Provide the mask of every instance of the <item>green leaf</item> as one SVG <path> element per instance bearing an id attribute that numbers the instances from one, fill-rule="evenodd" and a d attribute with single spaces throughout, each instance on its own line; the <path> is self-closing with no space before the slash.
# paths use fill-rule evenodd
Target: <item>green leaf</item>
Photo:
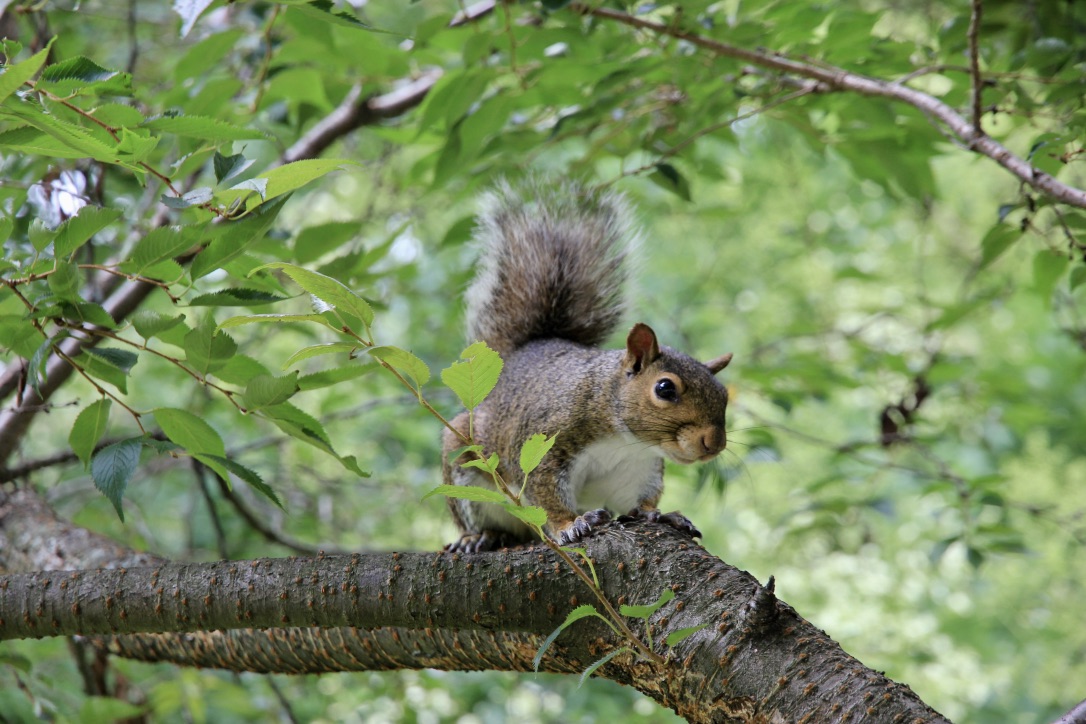
<path id="1" fill-rule="evenodd" d="M 53 241 L 56 235 L 56 231 L 48 228 L 42 219 L 36 218 L 31 221 L 28 230 L 28 234 L 29 240 L 36 251 L 40 253 Z"/>
<path id="2" fill-rule="evenodd" d="M 222 367 L 237 352 L 237 344 L 230 336 L 220 331 L 215 331 L 208 325 L 201 325 L 187 333 L 184 339 L 184 348 L 189 365 L 196 371 L 205 375 Z"/>
<path id="3" fill-rule="evenodd" d="M 138 334 L 146 340 L 150 339 L 182 323 L 186 318 L 184 314 L 173 316 L 166 315 L 152 310 L 140 310 L 132 316 L 132 324 Z"/>
<path id="4" fill-rule="evenodd" d="M 622 605 L 619 612 L 624 616 L 647 619 L 675 597 L 675 592 L 669 588 L 666 588 L 658 599 L 653 604 L 639 605 Z"/>
<path id="5" fill-rule="evenodd" d="M 246 159 L 243 154 L 223 156 L 217 150 L 213 157 L 213 167 L 217 183 L 221 183 L 230 179 L 240 174 L 253 164 L 253 160 Z"/>
<path id="6" fill-rule="evenodd" d="M 335 329 L 323 315 L 317 314 L 260 314 L 256 315 L 241 315 L 228 318 L 217 326 L 222 329 L 254 323 L 267 324 L 301 323 L 306 322 L 317 323 Z"/>
<path id="7" fill-rule="evenodd" d="M 369 354 L 385 362 L 399 372 L 408 376 L 415 384 L 416 391 L 420 391 L 422 386 L 430 379 L 430 371 L 426 364 L 410 352 L 393 346 L 384 346 L 380 347 L 373 347 L 368 349 Z"/>
<path id="8" fill-rule="evenodd" d="M 511 503 L 506 503 L 503 506 L 508 513 L 530 526 L 534 528 L 541 528 L 547 524 L 547 515 L 543 508 L 536 506 L 521 506 Z"/>
<path id="9" fill-rule="evenodd" d="M 439 485 L 424 495 L 422 501 L 436 495 L 479 502 L 485 502 L 503 504 L 507 503 L 509 499 L 501 492 L 492 488 L 488 488 L 477 486 L 445 485 Z"/>
<path id="10" fill-rule="evenodd" d="M 499 463 L 499 459 L 497 454 L 493 454 L 484 460 L 475 458 L 461 464 L 461 467 L 468 468 L 476 468 L 484 471 L 492 475 L 496 473 Z"/>
<path id="11" fill-rule="evenodd" d="M 160 202 L 169 208 L 179 210 L 207 204 L 212 201 L 214 197 L 214 193 L 211 187 L 203 186 L 205 187 L 198 187 L 179 196 L 173 196 L 166 194 L 160 195 Z"/>
<path id="12" fill-rule="evenodd" d="M 982 270 L 987 267 L 1006 251 L 1009 247 L 1022 238 L 1023 234 L 1019 229 L 1003 223 L 999 223 L 992 227 L 981 241 L 982 258 L 978 270 Z"/>
<path id="13" fill-rule="evenodd" d="M 79 210 L 78 215 L 67 220 L 58 227 L 54 241 L 54 251 L 57 257 L 67 257 L 84 244 L 94 235 L 121 217 L 122 213 L 120 209 L 102 207 L 87 205 Z"/>
<path id="14" fill-rule="evenodd" d="M 3 74 L 0 74 L 0 104 L 9 97 L 40 70 L 46 61 L 55 38 L 50 39 L 44 48 L 26 60 L 6 67 Z"/>
<path id="15" fill-rule="evenodd" d="M 667 163 L 656 163 L 654 172 L 649 175 L 649 179 L 659 186 L 675 194 L 687 202 L 692 200 L 689 184 L 685 177 L 672 165 Z"/>
<path id="16" fill-rule="evenodd" d="M 299 391 L 298 372 L 278 377 L 271 375 L 259 375 L 251 379 L 247 385 L 244 394 L 245 407 L 250 410 L 254 410 L 284 402 Z"/>
<path id="17" fill-rule="evenodd" d="M 132 367 L 135 367 L 139 360 L 139 356 L 134 352 L 130 352 L 127 350 L 116 350 L 112 347 L 94 347 L 84 351 L 83 353 L 100 360 L 105 364 L 118 369 L 126 373 L 130 371 Z"/>
<path id="18" fill-rule="evenodd" d="M 675 630 L 666 637 L 665 641 L 668 646 L 674 646 L 697 632 L 709 626 L 707 622 L 698 625 Z"/>
<path id="19" fill-rule="evenodd" d="M 91 475 L 95 485 L 112 503 L 121 521 L 124 521 L 122 502 L 126 487 L 138 465 L 141 448 L 141 438 L 137 437 L 117 442 L 103 448 L 93 456 L 90 466 Z"/>
<path id="20" fill-rule="evenodd" d="M 102 398 L 89 405 L 80 412 L 75 421 L 69 435 L 69 443 L 73 451 L 83 463 L 85 468 L 89 467 L 94 448 L 105 433 L 112 404 L 111 400 L 107 398 Z"/>
<path id="21" fill-rule="evenodd" d="M 466 408 L 473 409 L 481 403 L 497 383 L 503 364 L 501 357 L 483 342 L 476 342 L 464 350 L 460 356 L 463 361 L 455 363 L 441 372 L 442 382 L 455 393 Z"/>
<path id="22" fill-rule="evenodd" d="M 575 608 L 569 613 L 564 621 L 544 640 L 533 659 L 533 670 L 537 671 L 540 663 L 546 651 L 554 641 L 560 634 L 564 630 L 577 621 L 590 616 L 594 616 L 602 620 L 614 630 L 614 626 L 590 604 L 584 604 Z"/>
<path id="23" fill-rule="evenodd" d="M 1045 299 L 1050 298 L 1057 283 L 1069 266 L 1069 260 L 1066 254 L 1045 249 L 1039 252 L 1034 256 L 1033 265 L 1033 278 L 1035 288 L 1040 296 Z"/>
<path id="24" fill-rule="evenodd" d="M 360 469 L 354 457 L 338 455 L 332 446 L 329 439 L 320 422 L 289 402 L 264 408 L 260 414 L 270 420 L 286 433 L 315 447 L 333 456 L 348 470 L 362 477 L 369 477 L 368 473 Z"/>
<path id="25" fill-rule="evenodd" d="M 62 301 L 60 305 L 60 316 L 68 320 L 78 322 L 85 325 L 95 325 L 109 329 L 116 327 L 116 322 L 110 314 L 101 306 L 95 303 Z"/>
<path id="26" fill-rule="evenodd" d="M 633 650 L 627 646 L 623 646 L 609 653 L 592 664 L 583 671 L 579 680 L 578 687 L 582 686 L 595 671 L 619 654 Z"/>
<path id="27" fill-rule="evenodd" d="M 184 410 L 176 408 L 158 408 L 152 411 L 156 421 L 167 438 L 194 454 L 198 453 L 225 457 L 225 447 L 221 437 L 204 419 Z"/>
<path id="28" fill-rule="evenodd" d="M 305 228 L 299 232 L 294 244 L 294 259 L 302 264 L 314 261 L 329 251 L 338 247 L 357 236 L 360 230 L 358 222 L 330 222 Z"/>
<path id="29" fill-rule="evenodd" d="M 253 128 L 246 128 L 233 125 L 218 119 L 193 115 L 164 115 L 148 119 L 139 127 L 154 131 L 164 132 L 217 144 L 232 141 L 255 140 L 263 140 L 268 137 L 266 133 Z"/>
<path id="30" fill-rule="evenodd" d="M 271 228 L 287 199 L 285 197 L 273 203 L 262 206 L 253 213 L 239 220 L 220 225 L 216 231 L 222 230 L 221 235 L 211 241 L 203 251 L 199 253 L 193 261 L 190 272 L 194 281 L 221 267 L 241 254 L 253 243 L 263 238 Z"/>
<path id="31" fill-rule="evenodd" d="M 40 81 L 54 83 L 63 81 L 74 80 L 89 84 L 107 80 L 117 75 L 118 71 L 108 70 L 98 65 L 91 60 L 83 56 L 77 56 L 48 66 L 41 72 Z"/>
<path id="32" fill-rule="evenodd" d="M 258 290 L 243 288 L 233 288 L 198 296 L 189 302 L 189 306 L 258 306 L 283 301 L 284 297 Z"/>
<path id="33" fill-rule="evenodd" d="M 352 161 L 341 159 L 322 159 L 306 159 L 282 165 L 260 174 L 250 181 L 264 180 L 266 184 L 261 195 L 261 201 L 270 200 L 294 191 L 319 178 L 346 165 L 356 165 Z M 220 195 L 227 204 L 235 198 L 244 198 L 244 187 L 235 195 L 223 191 Z M 246 208 L 253 208 L 258 204 L 247 201 Z"/>
<path id="34" fill-rule="evenodd" d="M 365 300 L 336 279 L 285 262 L 276 262 L 257 267 L 251 274 L 264 269 L 280 269 L 308 293 L 316 297 L 331 307 L 341 310 L 359 319 L 368 327 L 374 319 L 371 307 Z"/>
<path id="35" fill-rule="evenodd" d="M 239 463 L 226 457 L 202 454 L 196 457 L 202 461 L 208 460 L 218 464 L 244 481 L 258 492 L 265 496 L 281 509 L 285 509 L 280 499 L 273 489 L 262 480 L 258 473 Z"/>
<path id="36" fill-rule="evenodd" d="M 40 385 L 45 372 L 46 365 L 55 344 L 68 335 L 66 330 L 54 337 L 48 337 L 39 344 L 30 358 L 27 367 L 27 381 L 33 390 L 40 395 Z"/>
<path id="37" fill-rule="evenodd" d="M 356 344 L 338 342 L 336 343 L 331 343 L 307 346 L 292 354 L 283 365 L 282 368 L 285 369 L 296 363 L 313 357 L 330 354 L 352 354 L 358 347 Z M 326 322 L 323 317 L 320 318 Z"/>
<path id="38" fill-rule="evenodd" d="M 344 366 L 321 370 L 317 372 L 301 376 L 298 381 L 300 390 L 305 391 L 327 387 L 358 378 L 380 368 L 374 362 L 365 364 L 351 364 Z"/>
<path id="39" fill-rule="evenodd" d="M 523 445 L 521 450 L 519 463 L 522 470 L 526 476 L 536 469 L 545 455 L 553 446 L 556 440 L 557 434 L 549 438 L 541 433 L 536 433 L 529 438 Z"/>
<path id="40" fill-rule="evenodd" d="M 196 245 L 203 226 L 196 227 L 188 226 L 165 226 L 156 228 L 147 233 L 137 244 L 131 254 L 132 271 L 137 274 L 162 261 L 173 259 Z"/>
<path id="41" fill-rule="evenodd" d="M 51 291 L 59 298 L 65 300 L 79 300 L 83 277 L 81 271 L 76 263 L 57 258 L 54 271 L 48 278 L 48 283 Z"/>

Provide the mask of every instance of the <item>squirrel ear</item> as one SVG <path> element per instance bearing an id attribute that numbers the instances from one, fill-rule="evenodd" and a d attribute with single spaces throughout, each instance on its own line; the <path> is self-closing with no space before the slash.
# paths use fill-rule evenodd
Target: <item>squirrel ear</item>
<path id="1" fill-rule="evenodd" d="M 728 366 L 733 357 L 733 353 L 727 353 L 705 363 L 705 366 L 709 369 L 711 373 L 715 375 Z"/>
<path id="2" fill-rule="evenodd" d="M 643 323 L 636 323 L 627 336 L 627 352 L 623 362 L 628 375 L 633 375 L 638 373 L 647 365 L 655 361 L 660 355 L 657 339 L 653 330 L 647 325 Z"/>

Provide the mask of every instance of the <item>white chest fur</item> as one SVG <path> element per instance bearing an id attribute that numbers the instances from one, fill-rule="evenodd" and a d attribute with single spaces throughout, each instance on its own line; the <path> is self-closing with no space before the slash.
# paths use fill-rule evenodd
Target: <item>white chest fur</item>
<path id="1" fill-rule="evenodd" d="M 656 446 L 648 445 L 628 432 L 597 441 L 583 450 L 574 461 L 571 473 L 572 488 L 578 512 L 601 508 L 607 508 L 616 513 L 623 514 L 635 508 L 660 482 L 659 464 L 657 460 L 661 455 Z"/>

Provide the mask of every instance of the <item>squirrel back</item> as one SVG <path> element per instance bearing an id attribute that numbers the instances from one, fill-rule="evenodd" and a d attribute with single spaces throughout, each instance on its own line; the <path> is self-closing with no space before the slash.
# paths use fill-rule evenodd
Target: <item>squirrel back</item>
<path id="1" fill-rule="evenodd" d="M 480 248 L 480 268 L 466 294 L 469 339 L 480 339 L 500 353 L 506 354 L 534 340 L 557 338 L 588 346 L 598 346 L 617 326 L 627 305 L 622 291 L 628 275 L 628 257 L 637 238 L 626 201 L 617 193 L 590 189 L 572 183 L 547 186 L 536 182 L 517 190 L 504 181 L 484 197 L 474 240 Z"/>

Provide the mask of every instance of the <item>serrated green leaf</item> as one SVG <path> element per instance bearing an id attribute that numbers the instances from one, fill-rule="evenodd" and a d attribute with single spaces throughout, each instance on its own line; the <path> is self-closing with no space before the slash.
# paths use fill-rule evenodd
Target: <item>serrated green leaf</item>
<path id="1" fill-rule="evenodd" d="M 137 244 L 133 250 L 131 256 L 132 271 L 137 274 L 141 274 L 147 269 L 160 262 L 173 259 L 197 244 L 201 227 L 163 226 L 154 229 L 147 233 Z"/>
<path id="2" fill-rule="evenodd" d="M 313 357 L 331 354 L 351 354 L 358 349 L 358 345 L 347 343 L 338 342 L 336 343 L 331 343 L 307 346 L 299 350 L 290 356 L 282 366 L 283 370 L 296 363 Z M 319 317 L 326 322 L 323 317 Z"/>
<path id="3" fill-rule="evenodd" d="M 285 509 L 280 499 L 273 489 L 262 480 L 258 473 L 232 459 L 225 457 L 201 454 L 196 457 L 202 461 L 208 461 L 216 463 L 247 483 L 252 488 L 266 497 L 281 509 Z"/>
<path id="4" fill-rule="evenodd" d="M 219 329 L 223 329 L 238 326 L 257 323 L 262 324 L 307 323 L 317 323 L 335 329 L 323 315 L 317 314 L 260 314 L 256 315 L 241 315 L 228 318 L 218 325 Z"/>
<path id="5" fill-rule="evenodd" d="M 54 241 L 54 250 L 57 257 L 67 257 L 84 244 L 94 235 L 121 217 L 123 211 L 119 209 L 87 205 L 79 210 L 78 215 L 67 220 L 58 227 Z"/>
<path id="6" fill-rule="evenodd" d="M 430 371 L 426 364 L 412 353 L 394 346 L 369 347 L 369 354 L 387 363 L 399 372 L 407 375 L 415 384 L 415 388 L 418 392 L 425 383 L 430 379 Z"/>
<path id="7" fill-rule="evenodd" d="M 233 288 L 197 296 L 189 302 L 189 306 L 258 306 L 282 301 L 286 298 L 274 294 L 258 290 L 243 288 Z"/>
<path id="8" fill-rule="evenodd" d="M 424 495 L 422 501 L 436 495 L 479 502 L 486 502 L 503 504 L 508 502 L 508 498 L 498 490 L 476 486 L 443 485 L 439 485 Z"/>
<path id="9" fill-rule="evenodd" d="M 40 395 L 40 385 L 45 372 L 45 368 L 54 346 L 69 333 L 65 330 L 54 337 L 48 337 L 39 343 L 29 360 L 27 368 L 27 381 L 31 388 Z"/>
<path id="10" fill-rule="evenodd" d="M 668 646 L 674 646 L 699 631 L 709 626 L 708 622 L 694 626 L 683 628 L 672 632 L 666 637 L 665 641 Z"/>
<path id="11" fill-rule="evenodd" d="M 138 334 L 148 340 L 182 323 L 186 318 L 184 314 L 170 316 L 151 310 L 140 310 L 132 316 L 132 324 Z"/>
<path id="12" fill-rule="evenodd" d="M 468 468 L 474 468 L 482 470 L 492 475 L 496 472 L 499 464 L 499 459 L 497 454 L 493 454 L 484 460 L 480 459 L 471 459 L 461 464 L 461 467 Z"/>
<path id="13" fill-rule="evenodd" d="M 528 475 L 536 469 L 546 454 L 554 446 L 557 434 L 548 438 L 543 433 L 536 433 L 527 440 L 522 447 L 519 462 L 523 472 Z"/>
<path id="14" fill-rule="evenodd" d="M 611 652 L 590 665 L 581 675 L 578 686 L 582 686 L 595 671 L 619 654 L 633 650 L 627 646 L 623 646 Z"/>
<path id="15" fill-rule="evenodd" d="M 86 325 L 94 325 L 109 329 L 116 327 L 116 322 L 102 306 L 95 303 L 62 301 L 60 305 L 59 316 L 67 320 L 77 322 Z"/>
<path id="16" fill-rule="evenodd" d="M 0 244 L 5 243 L 9 238 L 14 227 L 14 222 L 9 216 L 0 216 Z"/>
<path id="17" fill-rule="evenodd" d="M 59 83 L 67 81 L 77 81 L 82 84 L 90 84 L 102 82 L 118 75 L 119 71 L 110 70 L 102 67 L 84 56 L 76 56 L 45 67 L 40 76 L 40 82 Z"/>
<path id="18" fill-rule="evenodd" d="M 193 138 L 218 144 L 232 141 L 255 140 L 263 140 L 267 138 L 267 134 L 256 129 L 236 126 L 215 118 L 191 115 L 164 115 L 148 119 L 140 127 L 145 129 Z"/>
<path id="19" fill-rule="evenodd" d="M 358 378 L 380 368 L 374 363 L 366 364 L 352 364 L 345 366 L 326 369 L 310 374 L 301 376 L 298 381 L 300 390 L 306 391 L 330 386 Z"/>
<path id="20" fill-rule="evenodd" d="M 275 262 L 257 267 L 251 274 L 264 269 L 278 269 L 282 271 L 306 291 L 331 307 L 341 310 L 359 319 L 368 327 L 373 321 L 373 312 L 368 302 L 347 287 L 341 282 L 331 277 L 283 262 Z"/>
<path id="21" fill-rule="evenodd" d="M 221 183 L 230 179 L 241 173 L 252 165 L 253 161 L 245 158 L 244 154 L 239 154 L 228 156 L 223 156 L 217 150 L 213 157 L 213 167 L 217 182 Z"/>
<path id="22" fill-rule="evenodd" d="M 176 408 L 156 408 L 153 412 L 156 421 L 168 439 L 190 452 L 225 457 L 225 446 L 221 437 L 205 420 L 187 411 Z"/>
<path id="23" fill-rule="evenodd" d="M 584 604 L 575 608 L 568 614 L 566 618 L 542 643 L 536 653 L 533 659 L 533 670 L 537 671 L 542 658 L 549 647 L 560 634 L 564 630 L 577 621 L 590 616 L 594 616 L 601 619 L 614 630 L 614 626 L 590 604 Z"/>
<path id="24" fill-rule="evenodd" d="M 137 437 L 117 442 L 103 448 L 92 457 L 90 467 L 91 475 L 96 488 L 104 494 L 113 505 L 121 521 L 124 521 L 122 503 L 124 494 L 139 461 L 140 452 L 142 448 L 141 439 Z"/>
<path id="25" fill-rule="evenodd" d="M 546 525 L 547 521 L 546 511 L 542 508 L 537 506 L 521 506 L 511 503 L 506 503 L 503 506 L 508 513 L 530 526 L 537 528 L 541 528 Z"/>
<path id="26" fill-rule="evenodd" d="M 288 197 L 284 197 L 272 203 L 262 206 L 253 213 L 241 219 L 222 225 L 222 234 L 211 241 L 203 251 L 199 253 L 193 261 L 190 270 L 193 280 L 198 279 L 226 264 L 240 255 L 252 244 L 265 236 L 274 223 Z"/>
<path id="27" fill-rule="evenodd" d="M 441 372 L 442 382 L 455 393 L 466 408 L 473 409 L 481 403 L 497 383 L 503 364 L 500 356 L 483 342 L 476 342 L 460 353 L 463 361 L 455 363 Z"/>
<path id="28" fill-rule="evenodd" d="M 47 278 L 50 289 L 58 298 L 71 301 L 80 299 L 80 294 L 83 278 L 81 271 L 76 263 L 57 258 L 54 272 Z"/>
<path id="29" fill-rule="evenodd" d="M 124 164 L 119 157 L 116 141 L 104 142 L 83 127 L 63 121 L 51 115 L 45 114 L 28 104 L 13 105 L 9 103 L 4 106 L 5 111 L 50 136 L 66 148 L 83 156 L 92 158 L 106 164 Z"/>
<path id="30" fill-rule="evenodd" d="M 186 355 L 186 360 L 193 369 L 201 374 L 208 374 L 222 367 L 237 350 L 237 343 L 228 335 L 219 331 L 213 331 L 209 327 L 202 325 L 187 333 L 184 340 L 184 348 Z"/>
<path id="31" fill-rule="evenodd" d="M 126 373 L 130 371 L 139 360 L 138 354 L 133 351 L 104 347 L 86 349 L 85 353 L 102 361 Z"/>
<path id="32" fill-rule="evenodd" d="M 34 249 L 40 253 L 53 241 L 56 235 L 56 231 L 48 228 L 42 219 L 36 218 L 31 221 L 28 230 L 28 237 Z"/>
<path id="33" fill-rule="evenodd" d="M 674 598 L 675 594 L 670 588 L 666 588 L 658 599 L 653 604 L 639 605 L 624 605 L 620 606 L 620 613 L 624 616 L 646 619 L 650 617 L 666 604 Z"/>
<path id="34" fill-rule="evenodd" d="M 299 391 L 298 372 L 278 377 L 271 375 L 258 375 L 251 379 L 246 386 L 244 394 L 245 405 L 247 409 L 254 410 L 284 402 Z"/>
<path id="35" fill-rule="evenodd" d="M 107 428 L 112 402 L 109 398 L 102 398 L 90 404 L 80 412 L 75 421 L 69 435 L 69 444 L 76 455 L 83 463 L 85 468 L 89 467 L 94 448 L 103 436 Z"/>
<path id="36" fill-rule="evenodd" d="M 6 67 L 3 74 L 0 74 L 0 104 L 4 101 L 37 73 L 45 63 L 55 38 L 50 39 L 44 48 L 26 60 Z"/>
<path id="37" fill-rule="evenodd" d="M 75 360 L 87 374 L 99 380 L 109 383 L 123 393 L 127 394 L 127 386 L 128 376 L 127 369 L 123 369 L 112 362 L 109 354 L 102 355 L 103 350 L 97 349 L 85 349 Z"/>

